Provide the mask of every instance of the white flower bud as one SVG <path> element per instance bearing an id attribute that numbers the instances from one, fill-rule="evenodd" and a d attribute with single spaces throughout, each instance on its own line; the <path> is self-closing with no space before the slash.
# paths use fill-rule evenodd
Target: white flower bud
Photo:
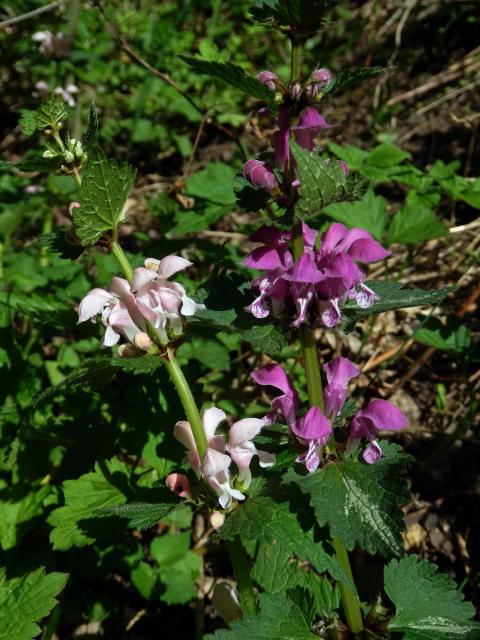
<path id="1" fill-rule="evenodd" d="M 74 162 L 75 158 L 74 154 L 70 151 L 66 150 L 64 153 L 65 162 L 68 164 L 70 164 Z"/>
<path id="2" fill-rule="evenodd" d="M 123 344 L 119 346 L 118 353 L 121 358 L 129 358 L 136 357 L 140 354 L 139 353 L 137 349 L 134 345 L 130 344 Z"/>
<path id="3" fill-rule="evenodd" d="M 144 351 L 148 351 L 152 347 L 153 343 L 151 339 L 146 332 L 140 332 L 135 335 L 134 342 L 136 347 Z"/>
<path id="4" fill-rule="evenodd" d="M 218 529 L 224 524 L 225 519 L 225 515 L 219 511 L 213 511 L 210 515 L 210 522 L 212 527 L 217 530 Z"/>

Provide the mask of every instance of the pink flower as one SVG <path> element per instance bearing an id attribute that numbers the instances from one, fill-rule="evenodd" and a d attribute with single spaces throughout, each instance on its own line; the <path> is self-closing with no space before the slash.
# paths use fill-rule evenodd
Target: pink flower
<path id="1" fill-rule="evenodd" d="M 254 186 L 260 189 L 264 189 L 268 191 L 272 191 L 278 187 L 277 180 L 273 171 L 266 166 L 265 162 L 255 159 L 251 159 L 246 162 L 243 168 L 243 173 L 246 179 Z"/>
<path id="2" fill-rule="evenodd" d="M 201 462 L 190 425 L 187 421 L 179 421 L 174 428 L 174 435 L 187 449 L 187 458 L 191 467 L 198 477 L 203 477 L 218 495 L 219 503 L 223 508 L 227 508 L 231 505 L 232 499 L 242 500 L 246 497 L 237 489 L 232 486 L 230 471 L 232 460 L 237 466 L 239 471 L 237 479 L 243 488 L 247 489 L 251 481 L 250 463 L 254 455 L 258 455 L 261 467 L 268 467 L 275 463 L 275 457 L 271 454 L 257 450 L 251 439 L 257 435 L 265 424 L 264 420 L 254 419 L 241 420 L 233 424 L 229 432 L 228 444 L 223 435 L 216 435 L 216 431 L 221 422 L 226 421 L 226 414 L 215 406 L 204 411 L 202 423 L 208 444 L 206 452 Z"/>
<path id="3" fill-rule="evenodd" d="M 406 426 L 407 420 L 404 414 L 396 407 L 387 401 L 380 399 L 375 399 L 370 402 L 366 409 L 357 411 L 352 421 L 350 434 L 347 443 L 347 451 L 352 452 L 364 437 L 370 442 L 363 452 L 362 457 L 368 464 L 372 464 L 378 461 L 383 454 L 381 449 L 377 441 L 378 432 L 383 430 L 394 431 L 400 430 Z"/>
<path id="4" fill-rule="evenodd" d="M 320 463 L 321 456 L 324 447 L 333 432 L 329 420 L 324 416 L 319 407 L 314 406 L 309 409 L 306 415 L 302 417 L 291 426 L 292 431 L 301 443 L 308 446 L 307 451 L 300 455 L 297 459 L 298 462 L 304 462 L 310 474 L 317 469 Z"/>
<path id="5" fill-rule="evenodd" d="M 259 295 L 247 309 L 256 317 L 263 318 L 270 314 L 270 305 L 275 316 L 283 314 L 289 301 L 294 304 L 297 312 L 291 326 L 297 327 L 306 321 L 309 308 L 315 300 L 319 315 L 324 325 L 330 327 L 335 326 L 342 318 L 340 307 L 348 298 L 354 298 L 358 304 L 364 308 L 371 306 L 379 297 L 363 283 L 365 272 L 357 265 L 357 261 L 368 263 L 383 259 L 390 254 L 363 229 L 356 228 L 349 230 L 342 224 L 334 223 L 322 237 L 319 247 L 315 252 L 316 232 L 303 222 L 304 254 L 294 262 L 286 241 L 290 234 L 283 234 L 273 227 L 263 227 L 250 239 L 260 242 L 264 242 L 264 246 L 257 248 L 244 260 L 244 264 L 252 268 L 265 270 L 264 275 L 252 281 L 252 287 L 259 289 Z"/>
<path id="6" fill-rule="evenodd" d="M 284 393 L 272 399 L 272 411 L 265 419 L 268 423 L 274 420 L 278 411 L 282 414 L 298 441 L 303 445 L 307 446 L 307 450 L 298 457 L 297 461 L 306 464 L 308 471 L 312 472 L 318 468 L 324 445 L 332 434 L 332 429 L 329 421 L 317 406 L 311 407 L 305 416 L 298 418 L 298 395 L 283 368 L 277 364 L 272 364 L 256 371 L 251 375 L 259 385 L 275 387 Z"/>
<path id="7" fill-rule="evenodd" d="M 161 342 L 165 344 L 169 342 L 169 332 L 175 336 L 180 335 L 183 329 L 182 317 L 193 315 L 205 306 L 196 303 L 187 296 L 183 285 L 166 280 L 173 274 L 191 265 L 189 261 L 181 257 L 171 255 L 160 260 L 150 259 L 145 260 L 145 268 L 141 267 L 134 270 L 131 285 L 123 278 L 114 277 L 108 289 L 94 289 L 81 301 L 79 309 L 79 322 L 84 322 L 101 313 L 103 325 L 107 328 L 103 345 L 110 346 L 116 344 L 122 335 L 134 344 L 138 332 L 148 333 L 147 322 L 155 329 Z M 142 344 L 147 344 L 142 337 Z"/>
<path id="8" fill-rule="evenodd" d="M 183 474 L 177 473 L 173 473 L 168 475 L 165 481 L 168 488 L 182 498 L 187 497 L 191 497 L 191 492 L 188 478 Z"/>
<path id="9" fill-rule="evenodd" d="M 73 108 L 75 106 L 76 102 L 74 97 L 79 91 L 78 87 L 73 84 L 69 84 L 64 88 L 59 86 L 54 89 L 52 93 L 59 95 L 69 106 Z"/>
<path id="10" fill-rule="evenodd" d="M 276 87 L 276 82 L 278 78 L 277 74 L 268 70 L 264 70 L 257 75 L 257 80 L 263 84 L 272 91 L 275 91 Z"/>
<path id="11" fill-rule="evenodd" d="M 234 423 L 230 429 L 228 442 L 226 449 L 237 466 L 239 470 L 238 480 L 242 483 L 243 488 L 246 489 L 250 486 L 251 480 L 251 475 L 250 466 L 253 456 L 258 455 L 260 467 L 265 468 L 272 466 L 275 462 L 275 456 L 265 451 L 257 450 L 252 440 L 258 434 L 265 425 L 265 421 L 255 418 L 247 418 Z"/>
<path id="12" fill-rule="evenodd" d="M 348 383 L 353 378 L 359 376 L 359 369 L 349 360 L 343 357 L 339 357 L 329 362 L 324 364 L 323 368 L 326 374 L 328 383 L 324 390 L 324 401 L 326 413 L 331 419 L 336 418 L 341 411 L 346 401 Z"/>

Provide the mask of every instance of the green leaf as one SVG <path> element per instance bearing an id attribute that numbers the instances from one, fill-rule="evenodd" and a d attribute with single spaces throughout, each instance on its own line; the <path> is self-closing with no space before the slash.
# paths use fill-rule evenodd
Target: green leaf
<path id="1" fill-rule="evenodd" d="M 37 130 L 37 125 L 36 110 L 22 109 L 21 108 L 20 113 L 19 125 L 22 131 L 26 136 L 31 137 Z"/>
<path id="2" fill-rule="evenodd" d="M 448 235 L 448 229 L 444 222 L 437 217 L 431 208 L 413 203 L 406 202 L 394 215 L 388 230 L 387 241 L 389 245 L 395 243 L 417 244 L 434 238 L 443 237 Z"/>
<path id="3" fill-rule="evenodd" d="M 57 603 L 56 597 L 64 588 L 68 578 L 68 574 L 55 572 L 46 574 L 44 568 L 42 567 L 22 577 L 7 580 L 4 569 L 0 569 L 0 640 L 31 640 L 40 634 L 41 630 L 36 623 L 49 614 Z"/>
<path id="4" fill-rule="evenodd" d="M 239 66 L 229 62 L 225 62 L 209 61 L 181 55 L 179 57 L 191 67 L 197 73 L 206 75 L 230 85 L 255 98 L 264 102 L 273 107 L 273 92 L 271 91 L 254 77 L 250 76 Z"/>
<path id="5" fill-rule="evenodd" d="M 335 94 L 343 92 L 356 86 L 364 82 L 365 81 L 378 76 L 386 72 L 388 68 L 377 66 L 375 67 L 345 69 L 335 74 L 334 78 L 334 82 L 327 90 L 327 92 Z"/>
<path id="6" fill-rule="evenodd" d="M 5 305 L 18 312 L 33 318 L 41 322 L 63 327 L 75 324 L 75 315 L 70 306 L 58 300 L 53 295 L 36 293 L 32 292 L 27 295 L 21 293 L 0 291 L 0 305 Z"/>
<path id="7" fill-rule="evenodd" d="M 235 202 L 235 197 L 233 189 L 236 170 L 229 165 L 218 162 L 209 162 L 205 168 L 187 179 L 186 184 L 186 192 L 188 195 L 210 201 L 222 205 L 233 205 Z"/>
<path id="8" fill-rule="evenodd" d="M 300 561 L 309 561 L 319 573 L 329 572 L 332 577 L 348 585 L 349 581 L 339 563 L 333 554 L 328 544 L 317 539 L 317 532 L 311 522 L 305 531 L 300 524 L 298 514 L 290 508 L 289 503 L 276 501 L 272 497 L 264 495 L 258 495 L 250 497 L 227 518 L 218 535 L 225 539 L 232 539 L 239 535 L 243 540 L 254 541 L 269 545 L 276 544 L 285 552 L 291 555 L 293 551 Z"/>
<path id="9" fill-rule="evenodd" d="M 396 614 L 388 626 L 390 631 L 404 633 L 403 640 L 453 640 L 457 639 L 472 640 L 480 638 L 480 623 L 469 620 L 475 615 L 475 608 L 469 602 L 465 602 L 463 597 L 452 580 L 438 572 L 438 566 L 411 555 L 399 561 L 393 560 L 385 569 L 385 591 L 395 606 Z"/>
<path id="10" fill-rule="evenodd" d="M 101 150 L 97 149 L 90 157 L 82 179 L 82 184 L 80 190 L 80 199 L 81 207 L 74 210 L 73 217 L 76 233 L 84 246 L 94 244 L 103 233 L 115 229 L 124 219 L 123 209 L 134 182 L 135 172 L 131 166 L 127 165 L 120 166 L 115 160 L 107 158 Z"/>
<path id="11" fill-rule="evenodd" d="M 36 117 L 37 129 L 41 130 L 49 128 L 58 129 L 59 123 L 67 117 L 68 113 L 65 102 L 62 98 L 56 95 L 53 95 L 44 102 L 36 111 Z"/>
<path id="12" fill-rule="evenodd" d="M 1 482 L 0 485 L 3 499 L 0 502 L 0 545 L 3 550 L 11 549 L 17 545 L 28 530 L 35 525 L 35 516 L 39 516 L 43 511 L 43 503 L 45 499 L 51 491 L 50 487 L 42 487 L 37 491 L 32 491 L 24 495 L 18 495 L 15 491 L 15 487 L 8 489 L 6 483 Z"/>
<path id="13" fill-rule="evenodd" d="M 143 598 L 150 599 L 153 595 L 158 581 L 158 577 L 152 566 L 144 562 L 140 562 L 138 566 L 133 569 L 131 573 L 131 580 L 134 585 Z"/>
<path id="14" fill-rule="evenodd" d="M 246 210 L 255 212 L 264 209 L 270 197 L 266 190 L 254 188 L 245 178 L 236 175 L 234 186 L 234 192 L 237 205 L 241 208 Z"/>
<path id="15" fill-rule="evenodd" d="M 376 147 L 368 154 L 367 163 L 379 167 L 388 167 L 400 164 L 402 161 L 411 157 L 410 153 L 390 143 L 383 143 Z"/>
<path id="16" fill-rule="evenodd" d="M 75 260 L 85 251 L 80 245 L 71 243 L 68 238 L 68 233 L 62 229 L 57 231 L 39 236 L 36 243 L 41 248 L 43 248 L 52 253 L 58 254 L 60 258 L 68 260 Z"/>
<path id="17" fill-rule="evenodd" d="M 250 12 L 253 18 L 261 23 L 268 23 L 277 28 L 281 27 L 293 30 L 297 38 L 301 36 L 303 40 L 321 28 L 326 18 L 326 14 L 338 4 L 340 0 L 256 0 L 250 8 Z"/>
<path id="18" fill-rule="evenodd" d="M 402 453 L 400 446 L 383 442 L 382 447 L 385 455 L 372 466 L 356 460 L 327 464 L 318 472 L 303 477 L 292 470 L 287 476 L 287 480 L 295 480 L 302 492 L 310 496 L 310 501 L 320 526 L 328 525 L 331 537 L 338 537 L 350 551 L 356 544 L 372 554 L 379 553 L 385 556 L 400 555 L 404 549 L 401 533 L 405 526 L 403 508 L 411 499 L 406 476 L 409 457 Z"/>
<path id="19" fill-rule="evenodd" d="M 322 209 L 333 202 L 358 199 L 363 193 L 364 184 L 351 174 L 346 178 L 337 162 L 322 159 L 315 151 L 311 152 L 292 142 L 291 146 L 293 154 L 297 162 L 300 184 L 299 193 L 300 197 L 295 206 L 295 214 L 298 218 L 305 219 L 318 213 Z"/>
<path id="20" fill-rule="evenodd" d="M 163 518 L 177 508 L 180 502 L 171 491 L 172 496 L 163 496 L 170 500 L 160 503 L 153 503 L 135 502 L 114 506 L 108 510 L 115 515 L 129 520 L 128 527 L 136 529 L 143 530 L 153 527 Z"/>
<path id="21" fill-rule="evenodd" d="M 366 230 L 378 241 L 382 241 L 383 236 L 388 219 L 387 206 L 386 200 L 380 196 L 376 196 L 372 189 L 369 189 L 360 201 L 356 202 L 343 202 L 332 204 L 326 207 L 323 212 L 334 220 L 343 223 L 349 228 L 360 227 Z"/>
<path id="22" fill-rule="evenodd" d="M 459 319 L 454 317 L 449 317 L 446 326 L 437 318 L 431 317 L 424 322 L 420 328 L 416 330 L 414 337 L 418 342 L 431 347 L 454 354 L 461 354 L 465 352 L 470 348 L 471 340 L 471 334 L 468 326 L 461 323 Z"/>
<path id="23" fill-rule="evenodd" d="M 260 614 L 247 615 L 240 619 L 232 622 L 230 630 L 218 630 L 212 635 L 205 636 L 205 640 L 243 640 L 250 638 L 257 640 L 318 640 L 318 636 L 310 631 L 310 625 L 299 605 L 286 594 L 262 594 L 260 598 Z"/>
<path id="24" fill-rule="evenodd" d="M 191 533 L 187 531 L 182 533 L 168 534 L 155 538 L 151 545 L 151 554 L 160 567 L 160 578 L 165 587 L 165 591 L 160 598 L 169 604 L 183 604 L 194 598 L 196 594 L 195 583 L 201 572 L 201 560 L 199 555 L 189 550 Z"/>
<path id="25" fill-rule="evenodd" d="M 378 313 L 391 310 L 426 305 L 439 305 L 455 287 L 449 287 L 432 291 L 427 291 L 420 289 L 403 289 L 404 283 L 394 283 L 383 281 L 366 281 L 365 284 L 377 294 L 381 299 L 367 309 L 363 309 L 357 305 L 354 301 L 350 301 L 343 305 L 341 309 L 346 322 L 344 329 L 350 331 L 360 319 L 373 313 Z"/>
<path id="26" fill-rule="evenodd" d="M 228 371 L 230 368 L 230 361 L 229 350 L 222 344 L 218 340 L 193 336 L 190 340 L 183 343 L 180 347 L 177 352 L 179 358 L 188 361 L 193 359 L 196 360 L 209 369 L 216 371 Z"/>
<path id="27" fill-rule="evenodd" d="M 15 165 L 20 171 L 29 172 L 55 173 L 61 167 L 64 162 L 64 155 L 57 155 L 53 157 L 47 158 L 40 155 L 33 155 L 23 160 L 22 160 Z"/>
<path id="28" fill-rule="evenodd" d="M 273 594 L 285 592 L 288 588 L 303 587 L 314 597 L 316 617 L 328 617 L 339 605 L 338 590 L 333 588 L 328 580 L 319 576 L 310 568 L 299 565 L 283 547 L 277 544 L 261 544 L 251 572 L 252 579 L 266 591 Z"/>
<path id="29" fill-rule="evenodd" d="M 73 546 L 82 547 L 92 543 L 96 539 L 82 526 L 84 522 L 97 518 L 105 517 L 105 510 L 126 501 L 125 493 L 128 487 L 128 473 L 126 465 L 118 460 L 114 460 L 96 463 L 94 472 L 87 473 L 75 480 L 68 480 L 63 483 L 65 506 L 57 508 L 49 515 L 48 522 L 53 528 L 49 538 L 55 549 L 66 550 Z"/>

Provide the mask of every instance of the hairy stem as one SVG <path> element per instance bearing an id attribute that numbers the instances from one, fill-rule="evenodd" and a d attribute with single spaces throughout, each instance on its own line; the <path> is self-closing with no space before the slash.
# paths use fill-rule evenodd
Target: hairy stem
<path id="1" fill-rule="evenodd" d="M 189 385 L 175 357 L 173 350 L 167 348 L 167 356 L 164 363 L 175 386 L 185 411 L 187 419 L 190 424 L 195 442 L 201 459 L 204 457 L 208 444 L 199 412 L 194 399 Z"/>
<path id="2" fill-rule="evenodd" d="M 292 39 L 291 42 L 291 74 L 290 81 L 293 82 L 299 79 L 300 62 L 301 48 L 299 44 Z"/>
<path id="3" fill-rule="evenodd" d="M 131 282 L 133 275 L 133 269 L 125 253 L 122 248 L 119 244 L 115 238 L 111 243 L 111 250 L 113 254 L 117 260 L 128 282 Z"/>
<path id="4" fill-rule="evenodd" d="M 363 629 L 363 622 L 358 595 L 354 593 L 343 583 L 339 583 L 340 592 L 344 611 L 348 626 L 353 633 L 360 633 Z M 335 551 L 336 556 L 346 574 L 350 579 L 354 585 L 354 581 L 348 554 L 347 550 L 343 544 L 337 537 L 332 540 L 332 545 Z"/>
<path id="5" fill-rule="evenodd" d="M 313 331 L 305 325 L 302 325 L 299 330 L 308 389 L 309 400 L 310 406 L 318 406 L 324 411 L 323 392 L 320 367 Z M 364 628 L 358 595 L 343 584 L 339 583 L 343 607 L 348 626 L 353 633 L 359 633 Z M 333 538 L 332 543 L 337 558 L 351 582 L 355 585 L 347 550 L 339 538 Z M 295 260 L 299 259 L 304 250 L 302 223 L 300 222 L 294 225 L 292 236 L 293 254 Z M 335 445 L 327 442 L 326 451 L 332 454 L 335 450 Z"/>
<path id="6" fill-rule="evenodd" d="M 233 568 L 238 590 L 241 607 L 244 614 L 255 614 L 259 610 L 253 589 L 253 585 L 250 576 L 246 553 L 239 537 L 237 535 L 234 539 L 227 542 L 228 550 Z"/>

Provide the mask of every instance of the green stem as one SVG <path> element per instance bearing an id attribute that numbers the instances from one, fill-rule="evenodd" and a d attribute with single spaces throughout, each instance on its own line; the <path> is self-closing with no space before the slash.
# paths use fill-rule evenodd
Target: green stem
<path id="1" fill-rule="evenodd" d="M 320 367 L 313 331 L 305 325 L 302 325 L 299 330 L 305 369 L 310 406 L 318 406 L 324 411 L 323 392 Z M 348 626 L 353 633 L 360 633 L 363 628 L 363 623 L 359 600 L 357 593 L 350 590 L 346 585 L 339 583 L 343 607 Z M 355 585 L 347 550 L 338 538 L 333 538 L 332 543 L 337 558 L 353 585 Z M 295 260 L 299 259 L 304 251 L 304 243 L 302 226 L 301 222 L 294 226 L 292 235 L 293 255 Z M 326 453 L 335 453 L 334 441 L 326 444 Z"/>
<path id="2" fill-rule="evenodd" d="M 187 419 L 190 424 L 195 442 L 201 459 L 204 457 L 208 444 L 200 415 L 188 383 L 176 359 L 172 350 L 167 349 L 167 357 L 165 360 L 165 364 L 171 378 L 175 386 L 185 411 Z"/>
<path id="3" fill-rule="evenodd" d="M 232 540 L 228 541 L 227 545 L 237 585 L 241 607 L 244 614 L 254 614 L 258 612 L 258 606 L 253 589 L 253 585 L 250 577 L 246 553 L 239 537 L 237 536 Z"/>
<path id="4" fill-rule="evenodd" d="M 291 74 L 290 81 L 293 82 L 299 79 L 300 65 L 301 46 L 292 39 L 291 42 Z"/>
<path id="5" fill-rule="evenodd" d="M 363 622 L 358 595 L 350 590 L 348 586 L 340 582 L 339 585 L 343 607 L 348 626 L 354 634 L 360 633 L 363 629 Z M 344 545 L 337 537 L 332 540 L 332 545 L 335 551 L 336 556 L 346 574 L 353 584 L 355 585 L 350 563 L 348 553 Z"/>
<path id="6" fill-rule="evenodd" d="M 115 238 L 111 243 L 111 250 L 113 254 L 117 260 L 128 282 L 131 282 L 133 275 L 133 269 L 127 257 L 122 248 L 119 244 Z"/>

